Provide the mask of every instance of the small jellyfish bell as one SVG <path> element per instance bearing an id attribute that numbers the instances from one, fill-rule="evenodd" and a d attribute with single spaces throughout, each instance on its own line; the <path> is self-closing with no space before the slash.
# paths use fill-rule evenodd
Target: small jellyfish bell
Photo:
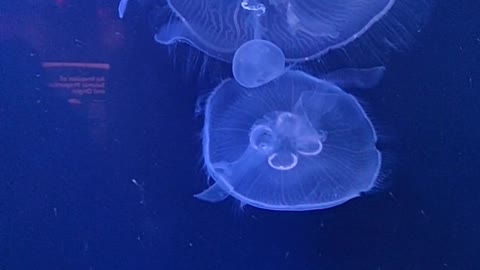
<path id="1" fill-rule="evenodd" d="M 237 82 L 244 87 L 248 88 L 252 88 L 260 86 L 280 76 L 284 71 L 285 61 L 285 57 L 281 49 L 269 41 L 256 39 L 243 43 L 236 51 L 233 58 L 232 69 L 233 75 Z"/>
<path id="2" fill-rule="evenodd" d="M 342 87 L 357 88 L 373 87 L 383 76 L 383 67 L 368 69 L 347 69 L 327 74 L 322 78 L 317 78 L 300 71 L 287 71 L 275 80 L 256 88 L 247 90 L 235 80 L 229 79 L 218 85 L 206 102 L 203 136 L 203 157 L 209 177 L 214 180 L 214 184 L 195 196 L 200 199 L 212 202 L 221 201 L 230 195 L 242 203 L 265 209 L 285 211 L 302 211 L 329 208 L 343 203 L 375 187 L 381 165 L 381 154 L 376 147 L 377 136 L 374 127 L 362 108 L 354 97 L 344 91 Z"/>
<path id="3" fill-rule="evenodd" d="M 162 44 L 172 44 L 178 42 L 186 42 L 212 57 L 230 63 L 235 62 L 234 56 L 241 55 L 248 65 L 256 60 L 248 58 L 258 57 L 252 49 L 269 48 L 272 55 L 278 55 L 278 59 L 266 58 L 277 62 L 284 60 L 289 64 L 306 61 L 320 57 L 337 48 L 347 51 L 348 58 L 360 57 L 369 52 L 376 56 L 384 53 L 383 47 L 388 49 L 404 47 L 410 44 L 412 33 L 419 31 L 427 9 L 427 0 L 259 0 L 166 0 L 167 4 L 160 8 L 156 8 L 154 12 L 162 12 L 162 17 L 167 11 L 171 19 L 156 24 L 155 40 Z M 264 74 L 277 75 L 279 66 L 266 66 Z M 232 65 L 238 69 L 248 70 L 248 66 L 243 68 L 240 61 Z M 250 83 L 256 80 L 247 78 L 246 82 Z M 346 46 L 352 43 L 359 46 Z M 254 40 L 265 40 L 263 43 Z M 244 83 L 243 76 L 240 82 Z M 365 64 L 358 63 L 361 67 Z"/>

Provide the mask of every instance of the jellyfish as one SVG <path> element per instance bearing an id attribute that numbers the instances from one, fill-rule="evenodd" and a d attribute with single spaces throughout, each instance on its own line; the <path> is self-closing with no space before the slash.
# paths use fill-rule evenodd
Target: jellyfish
<path id="1" fill-rule="evenodd" d="M 375 46 L 377 42 L 386 47 L 401 47 L 413 32 L 417 32 L 424 13 L 427 0 L 338 0 L 334 1 L 324 0 L 167 0 L 167 5 L 155 10 L 161 10 L 163 18 L 167 9 L 172 18 L 156 25 L 155 41 L 166 45 L 181 42 L 185 42 L 214 58 L 233 64 L 235 78 L 244 86 L 265 83 L 282 74 L 280 67 L 286 72 L 290 64 L 299 63 L 318 58 L 337 48 L 343 49 L 349 44 L 363 36 L 367 36 L 360 46 L 369 47 L 358 52 L 348 53 L 348 58 L 360 57 L 370 50 L 375 54 L 383 55 L 385 53 Z M 254 69 L 250 69 L 251 65 L 263 60 L 267 60 L 267 65 L 259 65 Z M 259 52 L 254 54 L 255 50 L 259 51 L 269 49 L 270 56 L 261 56 Z M 244 76 L 254 72 L 259 72 L 250 77 Z M 285 61 L 283 65 L 270 64 Z M 245 61 L 238 61 L 241 57 Z"/>
<path id="2" fill-rule="evenodd" d="M 248 88 L 252 88 L 260 86 L 276 78 L 282 74 L 284 70 L 285 61 L 285 57 L 281 49 L 269 41 L 257 39 L 254 39 L 241 45 L 234 54 L 232 66 L 233 75 L 237 82 L 244 87 Z"/>
<path id="3" fill-rule="evenodd" d="M 284 211 L 302 211 L 328 208 L 341 204 L 366 192 L 376 186 L 381 165 L 381 154 L 376 146 L 377 137 L 373 125 L 360 105 L 354 97 L 346 92 L 341 87 L 357 88 L 372 87 L 380 80 L 383 74 L 383 67 L 367 69 L 347 69 L 327 74 L 321 78 L 314 77 L 301 71 L 287 71 L 275 80 L 254 89 L 246 89 L 233 79 L 229 79 L 218 85 L 209 97 L 205 106 L 205 119 L 203 133 L 203 156 L 207 173 L 215 183 L 194 197 L 211 202 L 219 202 L 231 195 L 244 204 L 264 209 Z"/>

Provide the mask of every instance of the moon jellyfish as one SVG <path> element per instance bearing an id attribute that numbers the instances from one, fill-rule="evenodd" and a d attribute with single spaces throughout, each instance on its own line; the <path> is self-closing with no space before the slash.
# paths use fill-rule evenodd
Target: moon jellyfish
<path id="1" fill-rule="evenodd" d="M 203 155 L 207 172 L 214 183 L 209 188 L 194 196 L 207 201 L 216 202 L 232 196 L 244 204 L 271 210 L 299 211 L 329 208 L 343 203 L 371 189 L 375 186 L 381 165 L 381 155 L 376 146 L 377 137 L 373 126 L 366 114 L 355 98 L 343 90 L 342 86 L 361 88 L 375 85 L 383 76 L 383 67 L 363 70 L 347 69 L 327 74 L 323 80 L 299 71 L 288 71 L 275 80 L 254 89 L 246 89 L 232 79 L 222 82 L 213 92 L 206 102 L 203 136 Z"/>
<path id="2" fill-rule="evenodd" d="M 407 33 L 415 31 L 407 26 L 419 20 L 421 8 L 426 0 L 266 0 L 167 0 L 168 5 L 158 9 L 164 18 L 166 9 L 172 15 L 170 21 L 156 24 L 157 30 L 155 36 L 156 41 L 163 44 L 170 44 L 181 41 L 186 42 L 215 58 L 231 63 L 235 53 L 241 46 L 250 41 L 256 39 L 266 40 L 276 45 L 283 53 L 288 62 L 295 62 L 308 60 L 322 55 L 333 49 L 343 47 L 364 34 L 377 22 L 382 21 L 371 40 L 385 40 L 392 44 L 402 41 Z M 392 11 L 394 16 L 385 16 Z M 252 53 L 244 55 L 253 57 Z M 388 19 L 383 17 L 393 17 Z"/>
<path id="3" fill-rule="evenodd" d="M 238 48 L 235 53 L 233 59 L 233 64 L 232 69 L 234 77 L 239 84 L 245 87 L 250 88 L 257 87 L 269 82 L 282 74 L 284 70 L 285 61 L 285 57 L 281 49 L 274 44 L 268 41 L 255 39 L 245 43 Z"/>

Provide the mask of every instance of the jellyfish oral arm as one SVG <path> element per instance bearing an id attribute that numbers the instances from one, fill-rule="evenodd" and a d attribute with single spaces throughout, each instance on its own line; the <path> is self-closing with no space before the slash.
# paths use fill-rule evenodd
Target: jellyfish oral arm
<path id="1" fill-rule="evenodd" d="M 229 193 L 224 190 L 218 183 L 216 183 L 211 186 L 205 190 L 200 193 L 194 195 L 194 197 L 205 201 L 212 202 L 217 202 L 221 201 L 225 199 L 229 196 Z"/>
<path id="2" fill-rule="evenodd" d="M 128 3 L 128 0 L 121 0 L 118 6 L 118 15 L 120 19 L 123 19 Z"/>
<path id="3" fill-rule="evenodd" d="M 356 69 L 352 68 L 340 69 L 323 75 L 321 78 L 334 84 L 343 89 L 367 89 L 375 87 L 379 83 L 383 77 L 385 71 L 385 67 L 381 66 L 376 67 L 363 69 Z"/>

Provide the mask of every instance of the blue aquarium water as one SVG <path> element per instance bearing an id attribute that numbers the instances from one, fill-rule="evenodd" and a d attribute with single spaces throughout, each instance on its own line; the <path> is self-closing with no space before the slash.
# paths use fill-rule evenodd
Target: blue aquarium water
<path id="1" fill-rule="evenodd" d="M 203 153 L 208 173 L 216 182 L 207 190 L 196 196 L 207 201 L 220 201 L 230 195 L 247 204 L 266 209 L 298 211 L 321 209 L 335 206 L 374 188 L 381 166 L 381 155 L 375 145 L 377 139 L 375 131 L 370 121 L 356 99 L 329 81 L 321 80 L 299 71 L 290 71 L 270 83 L 254 89 L 246 89 L 233 80 L 226 80 L 217 87 L 208 99 L 205 111 L 205 124 L 203 134 Z M 366 71 L 349 70 L 336 73 L 341 76 L 338 80 L 348 81 L 350 85 L 376 84 L 381 77 L 368 75 Z M 376 69 L 372 69 L 372 73 L 378 73 Z M 359 71 L 366 76 L 358 76 Z"/>
<path id="2" fill-rule="evenodd" d="M 281 270 L 355 269 L 396 270 L 480 270 L 479 195 L 480 126 L 476 125 L 480 111 L 479 33 L 478 0 L 404 1 L 355 1 L 189 1 L 141 0 L 119 1 L 19 0 L 0 2 L 0 234 L 0 270 L 61 269 L 80 270 L 217 269 L 242 270 L 270 269 Z M 302 185 L 329 185 L 329 181 L 309 182 L 308 174 L 329 172 L 345 180 L 337 187 L 355 184 L 365 186 L 352 188 L 358 196 L 333 207 L 306 211 L 283 211 L 260 208 L 246 201 L 226 185 L 241 187 L 229 177 L 256 173 L 260 170 L 282 174 L 297 172 L 291 187 L 278 194 L 266 181 L 262 197 L 246 193 L 252 202 L 297 190 Z M 255 29 L 284 53 L 284 64 L 267 65 L 266 77 L 256 71 L 240 80 L 233 77 L 233 58 L 239 47 L 255 39 Z M 166 46 L 155 41 L 154 36 L 169 28 L 181 31 L 185 25 L 179 14 L 189 8 L 198 12 L 183 16 L 191 23 L 195 15 L 208 15 L 216 24 L 197 24 L 208 44 L 192 38 L 194 45 L 178 42 Z M 370 166 L 341 153 L 321 163 L 313 162 L 342 142 L 352 148 L 381 152 L 381 168 L 374 178 L 377 159 L 371 159 Z M 340 48 L 332 49 L 346 31 L 361 31 L 357 26 L 376 19 L 363 33 Z M 213 203 L 193 197 L 220 182 L 221 196 Z M 347 124 L 345 131 L 356 133 L 332 142 L 328 129 Z M 304 46 L 281 38 L 299 34 L 319 43 L 304 42 Z M 237 82 L 275 77 L 257 87 L 243 87 Z M 210 129 L 210 162 L 205 163 L 203 140 Z M 206 13 L 205 4 L 225 4 L 225 12 Z M 214 129 L 233 124 L 240 126 L 230 137 Z M 278 84 L 295 73 L 304 79 L 296 85 Z M 249 27 L 230 28 L 228 18 L 237 18 Z M 246 52 L 247 65 L 265 56 Z M 326 22 L 328 13 L 339 19 L 334 28 Z M 310 190 L 334 197 L 332 188 Z M 328 103 L 316 93 L 332 90 Z M 274 101 L 295 94 L 286 106 Z M 241 109 L 234 100 L 245 100 L 249 109 Z M 212 43 L 222 49 L 220 53 L 207 50 Z M 215 35 L 229 27 L 228 38 Z M 312 82 L 312 90 L 298 87 Z M 171 6 L 185 3 L 175 13 Z M 297 198 L 293 193 L 282 202 Z M 301 58 L 318 56 L 310 62 Z M 361 151 L 345 151 L 359 156 Z M 254 184 L 248 176 L 244 184 Z M 238 32 L 246 39 L 235 39 Z M 322 114 L 327 107 L 333 114 Z M 259 61 L 281 59 L 277 56 Z M 337 115 L 343 121 L 332 121 Z"/>

